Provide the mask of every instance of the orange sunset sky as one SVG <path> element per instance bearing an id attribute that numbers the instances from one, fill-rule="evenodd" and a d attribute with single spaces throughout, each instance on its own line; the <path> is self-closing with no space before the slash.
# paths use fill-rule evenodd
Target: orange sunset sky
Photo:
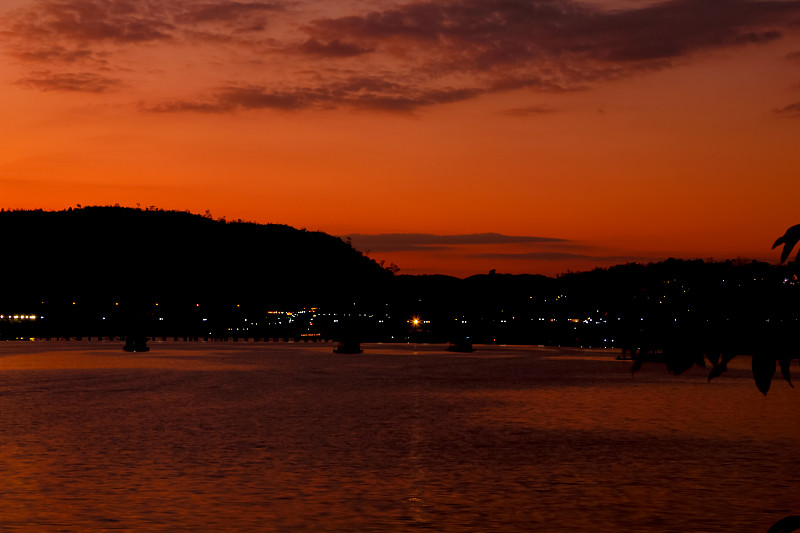
<path id="1" fill-rule="evenodd" d="M 155 206 L 267 223 L 274 222 L 351 237 L 353 245 L 377 259 L 398 263 L 402 273 L 444 273 L 462 276 L 489 271 L 548 274 L 671 257 L 728 259 L 739 257 L 778 261 L 770 244 L 800 216 L 800 1 L 710 0 L 627 1 L 491 0 L 346 1 L 106 0 L 4 0 L 0 6 L 0 207 L 62 209 L 77 205 Z"/>

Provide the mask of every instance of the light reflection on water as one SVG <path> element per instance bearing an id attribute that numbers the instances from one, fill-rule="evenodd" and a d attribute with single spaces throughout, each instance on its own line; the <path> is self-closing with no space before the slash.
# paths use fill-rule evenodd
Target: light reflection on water
<path id="1" fill-rule="evenodd" d="M 766 399 L 757 391 L 743 363 L 708 386 L 701 370 L 673 378 L 654 363 L 632 377 L 628 363 L 613 360 L 614 352 L 522 347 L 481 347 L 473 354 L 449 354 L 442 346 L 368 345 L 361 355 L 333 354 L 330 345 L 152 343 L 148 354 L 124 354 L 116 344 L 1 343 L 0 360 L 0 530 L 53 531 L 113 530 L 292 531 L 576 531 L 764 531 L 783 515 L 800 514 L 800 488 L 796 479 L 800 458 L 800 393 L 777 381 Z"/>

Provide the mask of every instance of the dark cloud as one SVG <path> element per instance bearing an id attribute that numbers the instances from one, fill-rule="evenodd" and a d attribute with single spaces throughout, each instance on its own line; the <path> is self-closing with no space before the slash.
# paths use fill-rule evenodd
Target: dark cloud
<path id="1" fill-rule="evenodd" d="M 342 236 L 345 240 L 349 240 L 356 249 L 373 253 L 400 252 L 442 252 L 468 260 L 476 259 L 489 260 L 549 261 L 577 260 L 626 262 L 643 260 L 645 258 L 603 254 L 604 250 L 566 239 L 547 237 L 510 235 L 491 233 L 444 235 L 416 233 L 393 233 L 391 234 L 353 234 Z M 485 245 L 504 246 L 504 251 L 471 253 L 471 246 L 487 246 Z M 509 246 L 518 251 L 511 252 L 507 251 Z"/>
<path id="2" fill-rule="evenodd" d="M 500 112 L 500 114 L 516 117 L 525 117 L 538 115 L 549 114 L 556 112 L 556 109 L 548 106 L 527 106 L 529 107 L 507 109 Z"/>
<path id="3" fill-rule="evenodd" d="M 443 88 L 445 89 L 409 90 L 407 94 L 379 94 L 371 93 L 350 95 L 341 101 L 341 105 L 368 109 L 401 112 L 412 112 L 421 107 L 450 103 L 471 99 L 486 92 L 480 89 L 468 88 Z"/>
<path id="4" fill-rule="evenodd" d="M 303 54 L 318 56 L 338 58 L 347 57 L 351 57 L 369 53 L 371 49 L 344 42 L 337 39 L 324 43 L 312 38 L 299 45 L 296 50 Z"/>
<path id="5" fill-rule="evenodd" d="M 450 235 L 443 235 L 416 233 L 369 234 L 351 234 L 342 237 L 350 240 L 357 249 L 379 252 L 394 251 L 420 251 L 445 250 L 455 246 L 470 245 L 525 244 L 540 244 L 569 243 L 565 239 L 531 236 L 517 236 L 489 233 Z"/>
<path id="6" fill-rule="evenodd" d="M 202 41 L 204 33 L 216 41 L 225 41 L 253 45 L 260 42 L 261 35 L 268 27 L 268 16 L 274 13 L 284 11 L 283 4 L 272 2 L 241 2 L 220 1 L 195 5 L 188 5 L 181 11 L 175 9 L 174 21 L 183 31 L 182 35 L 188 38 L 199 37 Z M 254 33 L 256 37 L 255 41 L 251 40 Z"/>
<path id="7" fill-rule="evenodd" d="M 110 50 L 133 46 L 169 42 L 174 39 L 175 29 L 163 11 L 158 5 L 147 0 L 38 0 L 24 8 L 11 11 L 0 21 L 0 41 L 4 44 L 10 55 L 22 61 L 34 63 L 46 63 L 56 68 L 73 67 L 79 63 L 83 70 L 120 69 L 121 65 L 110 63 L 111 55 Z M 37 87 L 41 85 L 36 78 L 26 86 Z"/>
<path id="8" fill-rule="evenodd" d="M 779 31 L 768 31 L 764 32 L 749 32 L 738 35 L 734 42 L 737 44 L 761 44 L 779 39 L 784 35 Z"/>
<path id="9" fill-rule="evenodd" d="M 780 116 L 794 118 L 800 118 L 800 102 L 796 102 L 775 110 L 775 113 Z"/>
<path id="10" fill-rule="evenodd" d="M 25 8 L 12 11 L 0 26 L 0 32 L 6 35 L 13 54 L 21 59 L 60 62 L 70 62 L 93 57 L 109 44 L 119 48 L 149 44 L 167 44 L 194 40 L 203 42 L 212 39 L 218 41 L 247 41 L 242 32 L 262 32 L 266 26 L 265 14 L 284 10 L 280 3 L 218 1 L 198 4 L 190 0 L 174 0 L 167 2 L 152 0 L 37 0 Z"/>
<path id="11" fill-rule="evenodd" d="M 640 261 L 647 258 L 626 256 L 597 256 L 555 251 L 548 251 L 546 252 L 497 253 L 470 254 L 466 257 L 473 259 L 513 260 L 530 260 L 551 261 L 574 260 L 605 261 L 618 261 L 627 262 Z"/>
<path id="12" fill-rule="evenodd" d="M 177 20 L 197 23 L 210 22 L 236 22 L 259 15 L 270 12 L 279 11 L 283 10 L 283 5 L 275 3 L 253 2 L 246 3 L 236 2 L 217 2 L 215 3 L 205 3 L 194 6 L 190 6 L 185 12 L 176 17 Z"/>
<path id="13" fill-rule="evenodd" d="M 247 87 L 229 87 L 219 92 L 216 98 L 216 103 L 223 108 L 232 109 L 284 109 L 289 110 L 309 108 L 317 97 L 311 90 L 272 91 L 258 86 L 249 86 Z"/>
<path id="14" fill-rule="evenodd" d="M 164 102 L 144 108 L 149 111 L 166 113 L 177 112 L 228 113 L 243 110 L 267 109 L 288 110 L 306 109 L 319 106 L 320 102 L 325 100 L 324 95 L 317 91 L 309 89 L 298 88 L 288 91 L 275 91 L 264 87 L 255 86 L 229 87 L 223 88 L 206 97 L 193 100 L 181 100 Z"/>
<path id="15" fill-rule="evenodd" d="M 800 3 L 793 1 L 727 0 L 671 0 L 627 11 L 598 11 L 589 16 L 578 16 L 569 31 L 561 32 L 557 41 L 565 50 L 581 52 L 590 57 L 612 61 L 642 61 L 680 58 L 697 52 L 720 47 L 765 42 L 778 38 L 782 29 L 790 27 L 800 14 Z"/>
<path id="16" fill-rule="evenodd" d="M 90 49 L 71 49 L 61 46 L 52 46 L 44 48 L 32 48 L 20 49 L 12 52 L 16 57 L 25 61 L 48 63 L 64 63 L 68 64 L 93 59 L 97 61 L 95 54 Z"/>
<path id="17" fill-rule="evenodd" d="M 60 41 L 83 44 L 92 42 L 139 43 L 171 39 L 174 26 L 166 21 L 162 10 L 155 4 L 147 1 L 103 0 L 64 0 L 39 2 L 31 9 L 16 16 L 10 28 L 18 34 L 32 40 L 40 39 L 46 42 Z"/>
<path id="18" fill-rule="evenodd" d="M 377 78 L 363 77 L 354 77 L 318 86 L 296 87 L 284 90 L 276 90 L 261 86 L 235 86 L 222 88 L 208 95 L 189 100 L 180 100 L 163 102 L 153 105 L 145 105 L 144 109 L 155 112 L 183 112 L 188 111 L 214 113 L 226 113 L 248 110 L 273 109 L 278 110 L 325 109 L 347 107 L 405 113 L 412 112 L 420 107 L 469 99 L 477 94 L 475 89 L 415 89 Z"/>
<path id="19" fill-rule="evenodd" d="M 11 16 L 10 29 L 16 34 L 32 40 L 37 38 L 52 42 L 74 43 L 111 42 L 118 44 L 132 44 L 171 40 L 180 36 L 182 31 L 200 25 L 216 24 L 235 25 L 238 30 L 264 27 L 260 16 L 266 13 L 284 10 L 280 3 L 217 1 L 197 4 L 187 0 L 174 0 L 170 2 L 150 0 L 39 0 L 26 9 L 17 11 Z"/>
<path id="20" fill-rule="evenodd" d="M 431 72 L 466 71 L 482 77 L 486 87 L 496 90 L 527 87 L 540 88 L 549 86 L 570 89 L 601 80 L 618 79 L 643 70 L 667 68 L 676 60 L 710 49 L 766 42 L 779 38 L 782 31 L 797 23 L 800 12 L 800 1 L 726 0 L 671 0 L 630 10 L 606 10 L 592 5 L 572 1 L 534 0 L 462 0 L 446 2 L 420 1 L 362 15 L 317 20 L 308 25 L 307 31 L 313 38 L 331 40 L 347 38 L 351 42 L 403 58 L 413 57 L 418 69 L 429 68 Z"/>
<path id="21" fill-rule="evenodd" d="M 44 91 L 103 93 L 119 88 L 122 84 L 121 80 L 86 72 L 78 73 L 56 73 L 49 71 L 38 71 L 32 73 L 28 76 L 17 81 L 19 85 Z"/>

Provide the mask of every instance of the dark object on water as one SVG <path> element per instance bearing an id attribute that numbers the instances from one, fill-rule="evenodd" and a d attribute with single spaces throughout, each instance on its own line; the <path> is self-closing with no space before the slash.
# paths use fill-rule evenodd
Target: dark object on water
<path id="1" fill-rule="evenodd" d="M 360 347 L 360 342 L 352 339 L 347 340 L 339 341 L 337 348 L 333 349 L 334 353 L 349 354 L 358 354 L 364 352 Z"/>
<path id="2" fill-rule="evenodd" d="M 780 262 L 783 263 L 788 257 L 796 243 L 800 240 L 800 224 L 791 227 L 786 230 L 785 234 L 777 239 L 772 246 L 772 250 L 781 244 L 785 244 L 781 254 Z M 800 256 L 800 250 L 795 258 L 796 262 Z"/>
<path id="3" fill-rule="evenodd" d="M 462 352 L 469 353 L 474 351 L 474 349 L 471 340 L 468 338 L 463 338 L 451 342 L 446 351 L 457 352 Z"/>
<path id="4" fill-rule="evenodd" d="M 126 337 L 126 343 L 123 348 L 124 351 L 129 352 L 146 352 L 151 349 L 147 346 L 147 338 L 138 336 L 136 337 Z"/>

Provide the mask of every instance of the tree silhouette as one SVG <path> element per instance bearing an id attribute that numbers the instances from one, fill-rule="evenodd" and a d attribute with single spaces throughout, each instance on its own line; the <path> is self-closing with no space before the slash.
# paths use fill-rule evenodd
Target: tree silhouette
<path id="1" fill-rule="evenodd" d="M 651 345 L 651 349 L 641 348 L 635 358 L 632 371 L 636 372 L 644 362 L 652 360 L 663 360 L 671 374 L 679 375 L 695 365 L 706 366 L 706 360 L 711 364 L 708 381 L 722 375 L 727 369 L 728 363 L 739 353 L 752 353 L 751 369 L 756 388 L 766 396 L 779 367 L 783 379 L 793 388 L 790 370 L 791 359 L 798 358 L 792 343 L 792 334 L 797 321 L 792 318 L 793 308 L 793 299 L 785 293 L 770 292 L 766 291 L 740 294 L 728 290 L 721 306 L 711 307 L 692 319 L 687 315 L 675 320 L 680 326 L 672 330 L 658 331 L 656 342 L 651 338 L 641 340 L 643 346 Z M 800 238 L 800 224 L 789 228 L 773 245 L 773 249 L 782 244 L 781 264 L 785 261 Z M 736 308 L 738 315 L 730 312 L 738 298 L 744 305 Z M 718 319 L 724 306 L 729 314 L 721 323 Z M 669 315 L 667 322 L 671 322 L 674 315 Z M 658 338 L 666 339 L 659 344 Z M 717 299 L 724 295 L 719 293 Z"/>

